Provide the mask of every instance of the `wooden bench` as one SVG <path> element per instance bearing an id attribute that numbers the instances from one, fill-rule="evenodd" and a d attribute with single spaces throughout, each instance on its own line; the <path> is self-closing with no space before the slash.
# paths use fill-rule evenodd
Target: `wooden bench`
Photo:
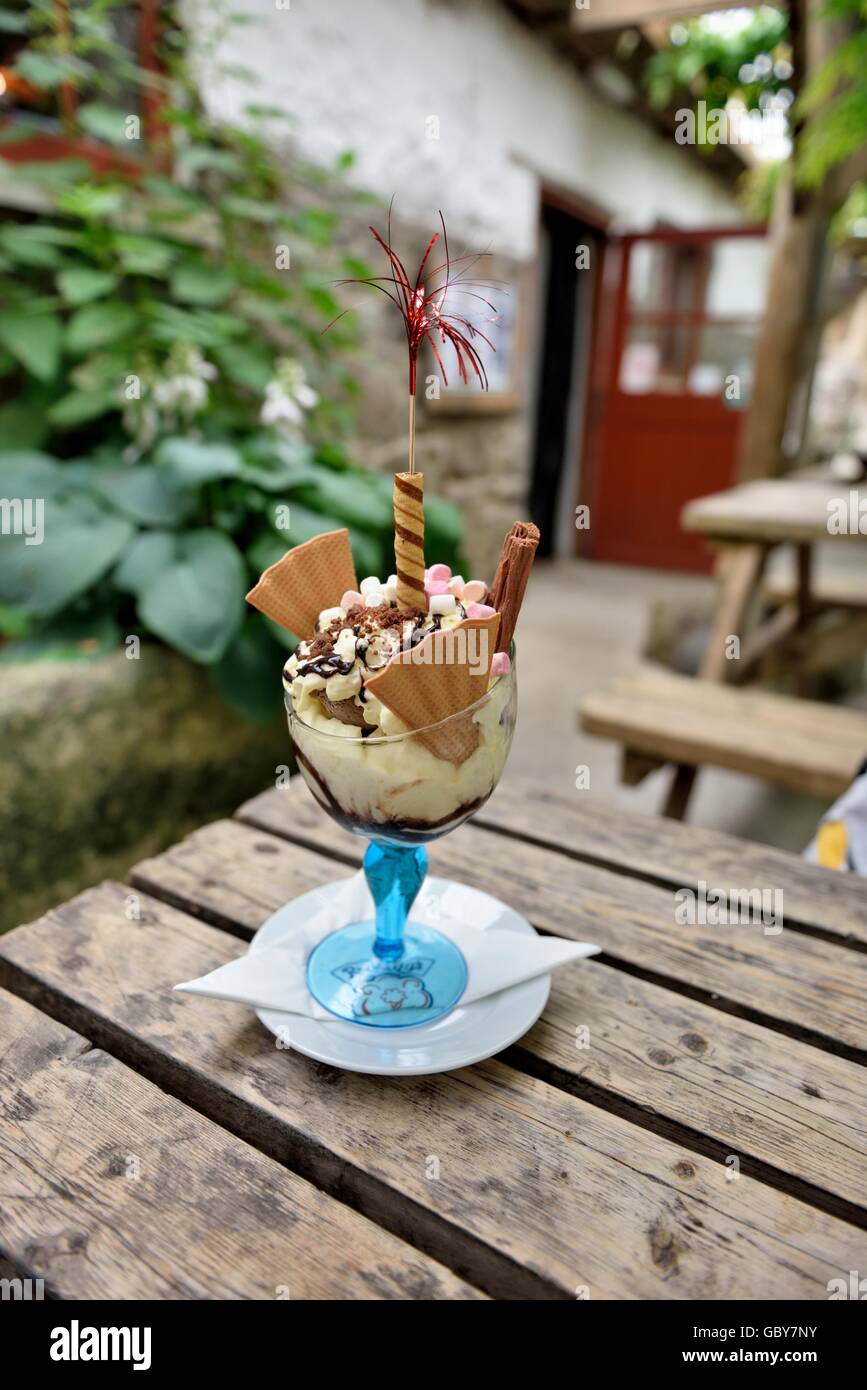
<path id="1" fill-rule="evenodd" d="M 832 800 L 847 788 L 867 754 L 867 713 L 856 710 L 678 675 L 646 665 L 584 698 L 580 711 L 581 726 L 588 733 L 617 740 L 625 747 L 624 781 L 635 782 L 665 761 L 691 769 L 710 764 L 757 777 L 787 788 Z"/>
<path id="2" fill-rule="evenodd" d="M 818 608 L 831 607 L 854 608 L 867 610 L 867 562 L 864 551 L 859 547 L 849 547 L 827 542 L 814 547 L 810 594 L 813 605 Z M 790 550 L 780 549 L 770 555 L 762 588 L 763 596 L 775 606 L 796 601 L 798 589 L 797 556 Z"/>

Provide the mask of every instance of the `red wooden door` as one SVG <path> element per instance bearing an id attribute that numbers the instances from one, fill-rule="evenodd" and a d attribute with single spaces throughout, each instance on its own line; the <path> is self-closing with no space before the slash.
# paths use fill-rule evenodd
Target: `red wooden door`
<path id="1" fill-rule="evenodd" d="M 750 395 L 754 331 L 764 300 L 767 246 L 762 228 L 688 231 L 668 229 L 619 237 L 610 245 L 600 322 L 600 351 L 591 385 L 587 459 L 581 498 L 591 506 L 584 553 L 593 559 L 650 567 L 701 572 L 710 569 L 711 558 L 701 538 L 683 533 L 678 520 L 686 501 L 730 485 L 734 480 L 738 441 Z"/>

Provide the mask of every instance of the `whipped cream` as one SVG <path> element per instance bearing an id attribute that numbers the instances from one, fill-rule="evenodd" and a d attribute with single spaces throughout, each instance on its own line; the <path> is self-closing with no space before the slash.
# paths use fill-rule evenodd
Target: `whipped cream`
<path id="1" fill-rule="evenodd" d="M 511 742 L 515 710 L 515 683 L 506 661 L 503 674 L 493 674 L 476 708 L 466 715 L 479 727 L 478 747 L 460 764 L 437 756 L 417 738 L 398 736 L 410 733 L 406 725 L 365 688 L 368 681 L 400 651 L 415 646 L 433 631 L 455 627 L 467 614 L 467 607 L 455 595 L 431 595 L 429 609 L 402 613 L 393 602 L 326 609 L 320 615 L 315 635 L 300 644 L 284 665 L 283 686 L 291 701 L 291 730 L 301 770 L 315 795 L 333 814 L 340 813 L 353 828 L 403 823 L 418 828 L 450 828 L 487 798 L 501 775 Z"/>

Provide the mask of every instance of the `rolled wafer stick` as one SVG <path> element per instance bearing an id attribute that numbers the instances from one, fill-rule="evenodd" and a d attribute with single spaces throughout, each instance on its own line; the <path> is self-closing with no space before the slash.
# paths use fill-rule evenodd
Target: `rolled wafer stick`
<path id="1" fill-rule="evenodd" d="M 517 522 L 504 539 L 496 574 L 489 593 L 488 603 L 500 613 L 500 623 L 497 647 L 497 652 L 508 652 L 516 625 L 528 579 L 540 538 L 539 529 L 532 522 Z"/>
<path id="2" fill-rule="evenodd" d="M 397 602 L 401 611 L 427 607 L 424 584 L 424 518 L 423 499 L 424 475 L 417 472 L 394 474 L 393 504 L 395 524 L 395 555 L 397 579 Z"/>

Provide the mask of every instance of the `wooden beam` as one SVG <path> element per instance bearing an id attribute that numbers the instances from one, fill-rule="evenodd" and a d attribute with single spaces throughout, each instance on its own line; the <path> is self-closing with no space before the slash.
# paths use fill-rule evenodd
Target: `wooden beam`
<path id="1" fill-rule="evenodd" d="M 702 15 L 711 8 L 715 11 L 731 8 L 748 8 L 757 7 L 761 0 L 715 0 L 711 7 L 706 0 L 669 0 L 661 5 L 655 0 L 583 0 L 583 7 L 576 6 L 571 13 L 570 23 L 573 28 L 584 33 L 637 26 L 649 21 L 673 23 L 681 19 Z"/>

